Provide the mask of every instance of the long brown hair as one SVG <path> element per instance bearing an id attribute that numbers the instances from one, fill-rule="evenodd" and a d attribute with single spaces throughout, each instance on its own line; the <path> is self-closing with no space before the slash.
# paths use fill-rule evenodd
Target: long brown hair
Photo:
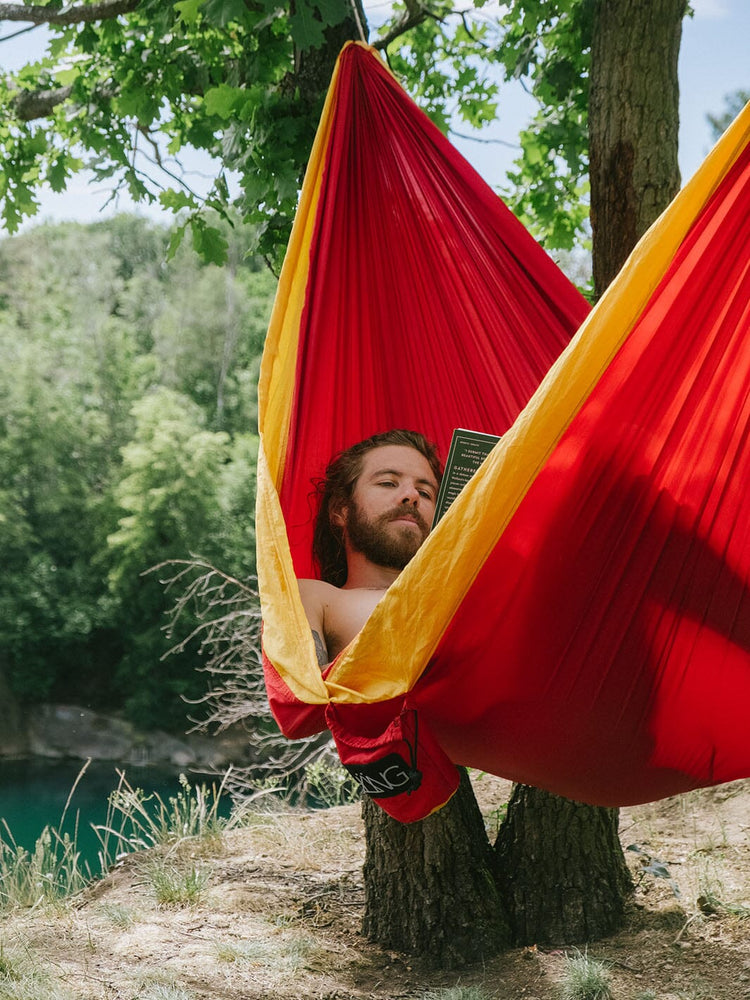
<path id="1" fill-rule="evenodd" d="M 331 523 L 331 511 L 350 504 L 357 480 L 361 473 L 364 456 L 375 448 L 390 445 L 411 447 L 422 454 L 427 460 L 439 484 L 442 477 L 442 469 L 435 445 L 418 432 L 400 429 L 374 435 L 354 445 L 335 456 L 326 468 L 325 478 L 316 483 L 319 506 L 314 528 L 313 543 L 313 554 L 319 568 L 321 579 L 336 586 L 342 586 L 346 581 L 348 573 L 342 528 Z"/>

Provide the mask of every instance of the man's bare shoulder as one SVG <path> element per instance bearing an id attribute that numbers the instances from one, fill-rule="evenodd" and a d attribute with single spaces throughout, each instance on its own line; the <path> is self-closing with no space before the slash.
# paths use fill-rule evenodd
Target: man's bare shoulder
<path id="1" fill-rule="evenodd" d="M 339 588 L 317 579 L 299 579 L 299 584 L 301 600 L 313 633 L 323 638 L 329 659 L 333 659 L 359 632 L 386 590 L 363 588 Z"/>
<path id="2" fill-rule="evenodd" d="M 340 593 L 339 589 L 331 584 L 317 579 L 298 579 L 298 584 L 302 600 L 304 605 L 309 600 L 324 602 L 328 601 Z"/>

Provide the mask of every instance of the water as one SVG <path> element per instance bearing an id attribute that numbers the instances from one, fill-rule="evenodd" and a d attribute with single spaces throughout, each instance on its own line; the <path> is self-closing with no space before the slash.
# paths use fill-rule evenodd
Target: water
<path id="1" fill-rule="evenodd" d="M 17 844 L 31 851 L 45 826 L 51 826 L 59 831 L 65 805 L 83 765 L 76 761 L 54 762 L 36 759 L 0 762 L 0 821 L 4 820 Z M 152 767 L 120 766 L 111 762 L 91 762 L 71 796 L 62 831 L 73 835 L 77 828 L 77 844 L 83 858 L 96 874 L 99 870 L 97 853 L 101 845 L 90 824 L 104 824 L 107 816 L 108 798 L 119 782 L 118 768 L 124 772 L 130 787 L 143 789 L 147 793 L 157 793 L 165 803 L 180 791 L 179 777 L 177 773 Z M 227 815 L 231 806 L 226 796 L 219 813 Z M 0 837 L 7 842 L 9 838 L 4 824 L 0 822 Z"/>

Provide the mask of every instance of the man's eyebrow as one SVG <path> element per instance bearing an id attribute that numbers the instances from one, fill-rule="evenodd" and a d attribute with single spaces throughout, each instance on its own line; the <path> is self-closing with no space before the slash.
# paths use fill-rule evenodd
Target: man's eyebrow
<path id="1" fill-rule="evenodd" d="M 405 475 L 406 474 L 402 471 L 386 468 L 384 469 L 376 470 L 371 473 L 371 478 L 376 478 L 382 475 L 392 475 L 398 477 Z M 420 484 L 424 484 L 430 486 L 431 488 L 435 488 L 435 482 L 425 478 L 420 478 L 415 481 Z"/>
<path id="2" fill-rule="evenodd" d="M 393 469 L 385 468 L 383 469 L 376 470 L 371 473 L 371 479 L 382 475 L 389 475 L 400 476 L 404 474 L 403 471 Z"/>

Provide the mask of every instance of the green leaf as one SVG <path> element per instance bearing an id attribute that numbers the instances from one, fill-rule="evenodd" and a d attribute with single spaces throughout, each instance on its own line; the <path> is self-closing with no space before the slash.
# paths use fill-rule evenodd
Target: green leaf
<path id="1" fill-rule="evenodd" d="M 30 135 L 25 144 L 26 151 L 33 156 L 38 156 L 45 152 L 48 146 L 47 138 L 44 132 L 40 128 Z"/>
<path id="2" fill-rule="evenodd" d="M 67 163 L 66 158 L 61 156 L 50 165 L 46 174 L 46 180 L 52 190 L 59 193 L 65 190 L 65 184 L 68 174 Z"/>
<path id="3" fill-rule="evenodd" d="M 182 21 L 189 26 L 193 26 L 197 23 L 199 15 L 199 10 L 201 6 L 201 0 L 180 0 L 180 2 L 175 3 L 174 7 Z"/>
<path id="4" fill-rule="evenodd" d="M 198 218 L 190 219 L 194 249 L 205 261 L 219 265 L 225 264 L 227 258 L 228 242 L 220 230 L 205 223 L 204 219 Z"/>
<path id="5" fill-rule="evenodd" d="M 323 45 L 324 39 L 324 24 L 318 16 L 318 8 L 304 0 L 298 0 L 294 13 L 290 15 L 289 24 L 292 38 L 296 46 L 301 49 L 317 48 Z"/>
<path id="6" fill-rule="evenodd" d="M 56 73 L 56 79 L 61 88 L 72 84 L 78 79 L 79 71 L 75 66 L 71 68 L 63 69 Z"/>
<path id="7" fill-rule="evenodd" d="M 161 192 L 159 196 L 159 202 L 163 207 L 176 213 L 183 209 L 194 209 L 198 206 L 195 197 L 187 192 L 173 189 L 168 189 Z"/>
<path id="8" fill-rule="evenodd" d="M 348 14 L 349 6 L 344 0 L 316 0 L 316 5 L 325 26 L 332 26 L 341 23 Z"/>
<path id="9" fill-rule="evenodd" d="M 203 0 L 202 7 L 207 19 L 220 27 L 224 27 L 233 21 L 243 21 L 247 13 L 247 8 L 244 0 Z"/>
<path id="10" fill-rule="evenodd" d="M 185 233 L 188 224 L 186 221 L 183 225 L 175 227 L 172 231 L 168 245 L 166 255 L 166 260 L 171 261 L 175 256 L 179 248 L 183 241 Z"/>
<path id="11" fill-rule="evenodd" d="M 230 119 L 233 115 L 235 107 L 245 96 L 245 92 L 241 89 L 232 87 L 222 83 L 220 86 L 209 89 L 204 96 L 204 104 L 208 114 L 216 115 L 224 120 Z"/>

